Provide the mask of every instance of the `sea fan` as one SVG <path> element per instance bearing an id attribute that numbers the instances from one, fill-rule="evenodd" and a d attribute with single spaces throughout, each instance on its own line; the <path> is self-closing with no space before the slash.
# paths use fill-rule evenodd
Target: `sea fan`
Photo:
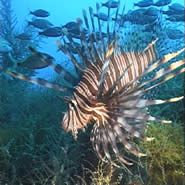
<path id="1" fill-rule="evenodd" d="M 42 59 L 42 61 L 47 63 L 60 75 L 67 81 L 72 83 L 75 88 L 71 88 L 58 84 L 54 84 L 39 78 L 30 78 L 13 72 L 5 71 L 9 74 L 21 79 L 50 88 L 56 89 L 60 91 L 73 91 L 72 97 L 65 97 L 64 99 L 68 104 L 68 109 L 63 118 L 62 125 L 65 131 L 71 131 L 74 137 L 77 138 L 78 130 L 83 129 L 93 122 L 93 128 L 91 132 L 91 140 L 94 148 L 99 158 L 103 160 L 102 152 L 112 164 L 116 165 L 112 159 L 111 152 L 123 163 L 130 165 L 133 163 L 127 161 L 121 154 L 119 150 L 118 143 L 122 144 L 128 152 L 140 157 L 146 155 L 137 151 L 131 143 L 131 139 L 134 137 L 148 141 L 153 140 L 144 136 L 144 131 L 147 125 L 145 121 L 156 121 L 164 123 L 169 123 L 169 121 L 159 119 L 147 114 L 145 107 L 158 104 L 179 101 L 184 97 L 178 97 L 167 100 L 148 100 L 143 98 L 144 94 L 153 88 L 181 73 L 185 70 L 184 66 L 185 60 L 180 60 L 172 63 L 165 68 L 162 66 L 185 50 L 183 49 L 174 53 L 167 54 L 162 58 L 158 58 L 156 53 L 155 44 L 158 40 L 157 38 L 150 43 L 142 52 L 135 51 L 125 52 L 119 44 L 119 36 L 121 27 L 123 23 L 124 7 L 120 18 L 118 18 L 119 6 L 116 10 L 114 21 L 107 21 L 106 34 L 106 38 L 103 37 L 101 22 L 100 18 L 97 15 L 98 34 L 95 28 L 96 24 L 94 18 L 93 10 L 90 6 L 89 10 L 91 21 L 88 21 L 87 15 L 85 10 L 83 10 L 83 15 L 86 28 L 88 31 L 87 36 L 84 31 L 82 20 L 78 18 L 77 22 L 79 26 L 80 34 L 80 47 L 77 47 L 73 38 L 67 29 L 63 29 L 63 34 L 62 41 L 57 41 L 58 48 L 70 58 L 75 67 L 79 77 L 79 81 L 58 64 L 50 63 L 38 52 L 32 48 L 29 48 Z M 146 81 L 139 81 L 152 72 L 156 74 L 152 78 Z M 96 4 L 97 14 L 99 14 L 100 5 Z M 110 16 L 110 9 L 108 9 L 108 20 L 113 20 Z M 72 50 L 77 53 L 77 57 L 73 54 Z M 112 33 L 110 30 L 110 24 L 112 24 Z M 90 23 L 93 25 L 90 27 Z"/>

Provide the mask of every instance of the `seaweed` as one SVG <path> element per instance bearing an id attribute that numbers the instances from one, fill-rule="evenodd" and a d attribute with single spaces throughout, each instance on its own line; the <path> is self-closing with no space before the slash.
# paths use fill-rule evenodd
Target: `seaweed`
<path id="1" fill-rule="evenodd" d="M 155 139 L 151 142 L 141 142 L 139 145 L 142 149 L 146 151 L 147 155 L 147 156 L 142 162 L 145 166 L 146 167 L 147 179 L 145 179 L 146 183 L 146 185 L 151 185 L 155 183 L 155 184 L 162 185 L 166 184 L 167 185 L 183 185 L 184 183 L 184 175 L 185 177 L 184 168 L 184 148 L 185 150 L 184 143 L 184 127 L 183 127 L 178 124 L 174 123 L 171 125 L 163 125 L 155 123 L 151 123 L 148 128 L 146 135 L 150 137 L 154 137 Z"/>

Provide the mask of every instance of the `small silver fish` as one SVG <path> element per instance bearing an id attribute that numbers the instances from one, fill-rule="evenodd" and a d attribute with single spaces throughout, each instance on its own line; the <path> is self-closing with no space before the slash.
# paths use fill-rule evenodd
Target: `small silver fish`
<path id="1" fill-rule="evenodd" d="M 147 10 L 143 12 L 144 15 L 153 16 L 158 16 L 160 11 L 160 10 L 154 7 L 150 7 L 146 9 Z"/>
<path id="2" fill-rule="evenodd" d="M 119 1 L 115 1 L 111 0 L 113 1 L 110 0 L 105 3 L 102 3 L 102 6 L 109 8 L 117 8 L 118 7 L 120 2 Z"/>
<path id="3" fill-rule="evenodd" d="M 31 11 L 30 10 L 30 14 L 31 14 L 37 17 L 47 17 L 51 14 L 47 11 L 42 9 L 37 9 L 39 10 Z"/>
<path id="4" fill-rule="evenodd" d="M 49 28 L 44 30 L 45 31 L 39 32 L 39 35 L 43 35 L 49 37 L 58 37 L 62 35 L 62 28 L 60 27 L 53 27 Z"/>
<path id="5" fill-rule="evenodd" d="M 138 3 L 134 3 L 134 6 L 143 7 L 141 8 L 145 7 L 148 7 L 154 4 L 153 1 L 154 0 L 144 0 L 140 1 Z"/>
<path id="6" fill-rule="evenodd" d="M 53 26 L 53 24 L 47 20 L 43 19 L 36 19 L 32 21 L 28 21 L 28 25 L 31 25 L 37 28 L 41 29 L 45 29 L 49 28 Z"/>
<path id="7" fill-rule="evenodd" d="M 109 21 L 109 19 L 108 15 L 107 15 L 104 13 L 100 12 L 99 14 L 94 14 L 94 16 L 99 18 L 100 20 L 105 21 Z"/>
<path id="8" fill-rule="evenodd" d="M 131 22 L 133 24 L 137 24 L 144 25 L 149 23 L 153 23 L 158 17 L 158 15 L 152 16 L 154 15 L 145 15 L 146 10 L 141 8 L 142 9 L 138 9 L 133 11 L 129 11 L 128 14 L 125 15 L 125 20 Z"/>
<path id="9" fill-rule="evenodd" d="M 154 6 L 159 6 L 157 7 L 164 6 L 165 6 L 171 3 L 172 0 L 158 0 L 155 4 L 154 2 Z"/>
<path id="10" fill-rule="evenodd" d="M 23 33 L 15 35 L 16 40 L 17 39 L 24 40 L 30 40 L 31 38 L 31 36 L 26 33 Z"/>
<path id="11" fill-rule="evenodd" d="M 166 30 L 166 35 L 167 33 L 168 38 L 174 40 L 184 38 L 184 34 L 181 30 L 175 29 L 170 29 L 170 28 Z"/>
<path id="12" fill-rule="evenodd" d="M 31 69 L 40 69 L 48 67 L 50 64 L 54 59 L 55 58 L 45 53 L 39 52 L 39 54 L 43 57 L 44 57 L 46 62 L 42 61 L 40 57 L 38 55 L 34 54 L 31 55 L 27 57 L 22 61 L 21 62 L 17 62 L 17 66 L 20 67 L 25 67 Z"/>
<path id="13" fill-rule="evenodd" d="M 166 20 L 168 20 L 174 22 L 185 22 L 185 18 L 184 14 L 180 14 L 182 15 L 175 15 L 167 17 Z"/>
<path id="14" fill-rule="evenodd" d="M 173 3 L 173 4 L 169 6 L 170 11 L 171 10 L 178 11 L 183 11 L 184 12 L 185 11 L 184 6 L 178 3 Z"/>

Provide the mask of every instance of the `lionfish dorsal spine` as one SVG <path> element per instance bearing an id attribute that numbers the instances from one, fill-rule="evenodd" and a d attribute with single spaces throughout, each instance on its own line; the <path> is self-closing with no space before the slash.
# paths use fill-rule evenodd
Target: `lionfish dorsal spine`
<path id="1" fill-rule="evenodd" d="M 75 57 L 69 49 L 70 48 L 64 46 L 68 44 L 67 43 L 64 38 L 62 38 L 64 43 L 64 45 L 60 42 L 62 41 L 57 40 L 56 42 L 57 46 L 59 49 L 60 50 L 67 56 L 69 57 L 69 58 L 72 62 L 75 68 L 78 75 L 81 76 L 81 75 L 84 71 L 84 69 L 80 63 L 79 65 L 79 63 Z"/>
<path id="2" fill-rule="evenodd" d="M 112 36 L 112 40 L 116 41 L 117 40 L 116 37 L 116 27 L 118 23 L 118 19 L 118 15 L 120 7 L 120 0 L 118 0 L 118 6 L 116 10 L 115 18 L 114 23 Z M 119 22 L 120 25 L 122 23 L 120 22 Z M 114 44 L 117 44 L 115 41 Z M 117 47 L 115 46 L 114 46 L 115 48 Z M 110 35 L 110 37 L 111 37 L 111 36 Z"/>
<path id="3" fill-rule="evenodd" d="M 97 3 L 96 2 L 96 7 L 97 15 L 98 25 L 101 42 L 101 48 L 100 46 L 101 51 L 103 60 L 106 52 L 106 51 L 104 39 L 103 40 L 102 34 L 101 21 L 99 16 L 100 12 L 99 13 L 100 7 L 101 6 Z"/>
<path id="4" fill-rule="evenodd" d="M 86 17 L 84 17 L 86 28 L 87 26 L 87 37 L 86 35 L 82 29 L 81 30 L 81 37 L 82 39 L 80 40 L 81 44 L 81 48 L 82 47 L 84 48 L 84 52 L 83 50 L 82 53 L 85 52 L 84 57 L 84 61 L 86 65 L 87 68 L 88 64 L 93 63 L 93 62 L 95 59 L 95 58 L 92 53 L 91 51 L 93 47 L 92 44 L 92 42 L 88 42 L 87 39 L 88 36 L 89 38 L 89 32 L 90 32 L 89 28 L 90 30 L 88 23 L 85 10 L 84 11 L 84 16 Z M 82 24 L 82 19 L 81 22 Z M 82 28 L 82 25 L 81 26 Z"/>
<path id="5" fill-rule="evenodd" d="M 108 15 L 107 28 L 107 45 L 111 44 L 110 43 L 110 22 L 111 18 L 110 13 L 110 8 L 108 8 Z M 109 1 L 109 3 L 112 3 L 110 2 L 113 0 Z"/>
<path id="6" fill-rule="evenodd" d="M 69 54 L 67 55 L 69 55 L 71 60 L 72 60 L 73 57 L 73 63 L 74 63 L 77 69 L 78 68 L 82 73 L 85 69 L 86 63 L 85 64 L 86 60 L 84 60 L 84 55 L 83 57 L 82 53 L 78 47 L 76 47 L 73 39 L 71 35 L 67 30 L 68 29 L 64 29 L 64 34 L 72 46 L 77 52 L 78 55 L 80 59 L 80 64 L 79 61 L 78 63 L 76 59 L 72 53 L 70 49 L 71 48 L 67 48 Z M 65 42 L 65 44 L 67 44 L 64 37 L 63 39 Z M 75 58 L 75 61 L 74 59 Z"/>
<path id="7" fill-rule="evenodd" d="M 114 50 L 114 47 L 113 42 L 110 44 L 105 56 L 105 61 L 103 62 L 102 71 L 101 77 L 99 81 L 98 90 L 98 99 L 102 97 L 102 95 L 104 87 L 105 80 L 107 75 L 107 70 L 108 72 L 110 62 L 110 58 L 113 54 Z"/>

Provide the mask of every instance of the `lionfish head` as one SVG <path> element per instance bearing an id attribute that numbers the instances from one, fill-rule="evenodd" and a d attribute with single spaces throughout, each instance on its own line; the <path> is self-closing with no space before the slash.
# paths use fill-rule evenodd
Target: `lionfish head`
<path id="1" fill-rule="evenodd" d="M 104 102 L 97 98 L 97 95 L 91 95 L 83 92 L 81 88 L 81 82 L 75 89 L 73 97 L 70 99 L 67 98 L 68 106 L 68 110 L 64 115 L 62 125 L 64 130 L 67 132 L 71 131 L 75 139 L 77 136 L 78 130 L 83 130 L 88 124 L 93 123 L 97 124 L 99 128 L 100 127 L 108 123 L 106 123 L 109 118 L 109 114 L 107 104 L 108 103 Z"/>
<path id="2" fill-rule="evenodd" d="M 68 110 L 64 115 L 63 119 L 62 124 L 63 129 L 67 132 L 69 132 L 71 131 L 75 139 L 77 136 L 78 130 L 80 130 L 84 128 L 89 123 L 92 118 L 91 114 L 86 114 L 84 118 L 84 114 L 79 107 L 79 105 L 77 101 L 73 98 L 72 99 L 68 101 Z"/>

